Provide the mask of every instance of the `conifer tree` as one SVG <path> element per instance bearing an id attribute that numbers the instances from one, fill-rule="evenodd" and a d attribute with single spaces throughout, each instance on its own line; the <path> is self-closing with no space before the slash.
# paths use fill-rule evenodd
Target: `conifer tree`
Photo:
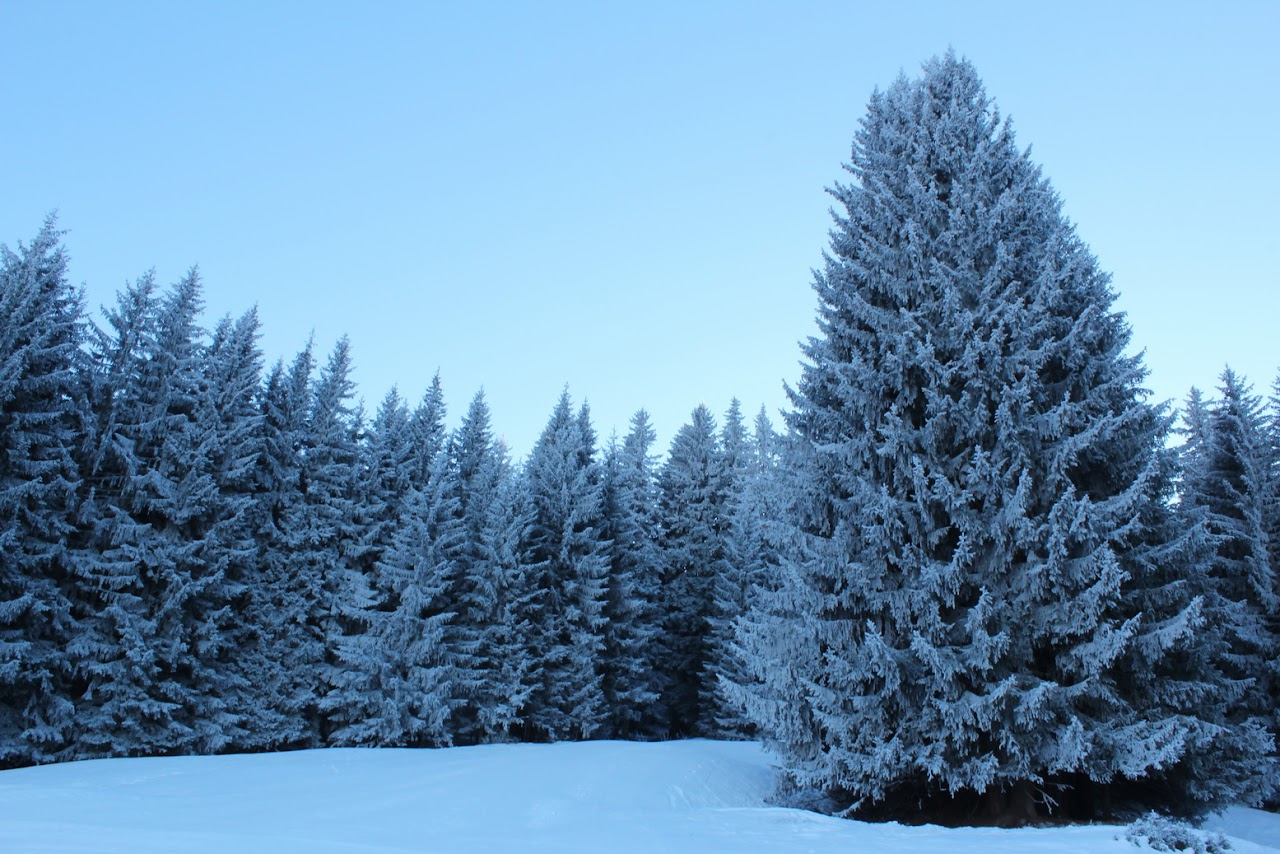
<path id="1" fill-rule="evenodd" d="M 515 622 L 524 591 L 523 569 L 516 557 L 524 519 L 523 507 L 513 504 L 512 475 L 504 447 L 492 435 L 489 409 L 482 392 L 478 391 L 451 442 L 453 506 L 457 515 L 458 532 L 451 562 L 449 600 L 456 612 L 446 631 L 446 644 L 453 663 L 459 704 L 454 713 L 452 727 L 456 743 L 480 743 L 511 740 L 519 726 L 519 714 L 527 699 L 527 662 L 521 634 Z"/>
<path id="2" fill-rule="evenodd" d="M 1073 809 L 1089 813 L 1088 795 L 1115 783 L 1133 800 L 1191 812 L 1247 789 L 1258 770 L 1242 746 L 1259 741 L 1200 712 L 1215 674 L 1180 670 L 1181 656 L 1197 652 L 1200 603 L 1178 592 L 1167 504 L 1173 468 L 1163 446 L 1168 420 L 1144 399 L 1141 358 L 1125 355 L 1130 330 L 1112 307 L 1110 283 L 1062 213 L 1060 201 L 991 105 L 971 65 L 950 55 L 927 62 L 922 80 L 902 80 L 873 97 L 852 149 L 851 184 L 832 190 L 840 206 L 825 267 L 816 277 L 819 334 L 809 340 L 789 422 L 805 446 L 793 498 L 805 544 L 785 577 L 794 583 L 770 608 L 772 631 L 808 648 L 794 657 L 809 670 L 796 675 L 798 717 L 765 714 L 756 722 L 787 758 L 790 783 L 826 797 L 830 808 L 867 815 L 973 815 L 980 805 L 991 819 L 1026 820 L 1070 791 Z M 1181 775 L 1194 761 L 1231 785 L 1204 788 L 1204 774 Z M 754 639 L 751 648 L 781 650 L 785 641 Z M 787 669 L 792 663 L 773 660 L 752 666 Z"/>
<path id="3" fill-rule="evenodd" d="M 672 736 L 705 736 L 718 732 L 714 705 L 715 685 L 711 628 L 715 619 L 715 590 L 718 578 L 724 571 L 728 525 L 728 483 L 714 418 L 703 404 L 692 412 L 691 421 L 678 431 L 660 476 L 664 572 L 662 609 L 665 616 L 665 656 L 663 702 Z"/>
<path id="4" fill-rule="evenodd" d="M 567 389 L 561 396 L 525 467 L 530 506 L 530 522 L 522 551 L 528 589 L 519 618 L 527 624 L 530 692 L 523 721 L 528 737 L 553 741 L 589 737 L 602 727 L 606 717 L 599 667 L 603 641 L 603 607 L 608 564 L 607 542 L 604 538 L 601 484 L 587 407 L 583 406 L 575 417 Z"/>
<path id="5" fill-rule="evenodd" d="M 344 602 L 361 601 L 369 595 L 365 578 L 356 569 L 354 559 L 359 548 L 357 505 L 359 493 L 359 439 L 362 428 L 362 414 L 353 404 L 355 388 L 350 376 L 352 366 L 349 339 L 340 338 L 311 392 L 309 416 L 303 435 L 300 478 L 302 502 L 299 518 L 300 549 L 291 556 L 295 574 L 307 585 L 301 592 L 306 612 L 304 623 L 316 650 L 322 652 L 318 665 L 320 680 L 315 685 L 314 707 L 310 711 L 312 729 L 321 741 L 328 738 L 330 726 L 326 719 L 324 698 L 335 678 L 336 651 L 341 637 L 353 629 Z"/>
<path id="6" fill-rule="evenodd" d="M 151 670 L 145 679 L 152 709 L 165 723 L 131 748 L 131 752 L 216 751 L 244 741 L 247 681 L 230 664 L 239 651 L 234 603 L 242 591 L 236 576 L 247 562 L 251 543 L 240 522 L 247 501 L 234 495 L 236 482 L 257 453 L 244 433 L 254 428 L 244 420 L 254 401 L 237 399 L 257 386 L 256 318 L 248 318 L 238 331 L 227 320 L 213 344 L 206 347 L 197 320 L 202 307 L 201 283 L 195 269 L 160 297 L 152 296 L 149 277 L 124 299 L 118 312 L 108 318 L 116 336 L 100 336 L 99 423 L 103 429 L 96 441 L 100 480 L 97 495 L 107 513 L 95 535 L 109 575 L 132 577 Z M 84 719 L 93 721 L 102 708 L 94 701 Z M 102 685 L 108 695 L 118 689 Z"/>
<path id="7" fill-rule="evenodd" d="M 1266 415 L 1265 440 L 1267 451 L 1267 478 L 1269 485 L 1264 511 L 1264 522 L 1268 538 L 1268 547 L 1273 582 L 1280 586 L 1280 375 L 1274 380 Z M 1270 684 L 1270 704 L 1273 711 L 1270 730 L 1275 741 L 1275 757 L 1280 768 L 1280 654 L 1272 658 L 1266 676 Z M 1277 602 L 1266 617 L 1273 644 L 1280 648 L 1280 602 Z M 1280 801 L 1280 780 L 1276 781 L 1268 806 L 1274 808 Z"/>
<path id="8" fill-rule="evenodd" d="M 743 443 L 731 504 L 724 570 L 716 579 L 712 639 L 714 669 L 710 676 L 714 679 L 716 718 L 725 733 L 749 734 L 755 729 L 725 688 L 750 680 L 735 640 L 737 626 L 755 607 L 760 592 L 774 586 L 782 559 L 779 526 L 784 519 L 780 494 L 779 440 L 763 406 L 756 418 L 750 440 Z"/>
<path id="9" fill-rule="evenodd" d="M 421 489 L 431 478 L 436 470 L 432 467 L 439 465 L 447 452 L 448 434 L 445 424 L 446 410 L 440 376 L 436 374 L 419 404 L 413 412 L 410 422 L 414 464 L 411 469 L 411 483 Z"/>
<path id="10" fill-rule="evenodd" d="M 135 476 L 144 469 L 140 456 L 141 430 L 149 420 L 138 389 L 156 334 L 159 310 L 153 275 L 148 273 L 118 295 L 116 307 L 105 312 L 106 328 L 91 326 L 89 392 L 93 426 L 82 447 L 85 486 L 80 517 L 84 547 L 72 593 L 80 624 L 70 651 L 79 688 L 76 715 L 76 758 L 128 756 L 181 749 L 182 741 L 177 713 L 181 705 L 156 689 L 163 682 L 153 592 L 148 590 L 143 556 L 151 535 L 149 525 L 129 512 Z"/>
<path id="11" fill-rule="evenodd" d="M 604 464 L 604 504 L 610 564 L 604 605 L 605 627 L 602 666 L 602 686 L 609 717 L 608 730 L 616 738 L 655 737 L 662 734 L 655 705 L 662 687 L 658 675 L 662 644 L 659 606 L 662 563 L 655 459 L 651 451 L 655 437 L 647 412 L 641 409 L 632 416 L 631 429 L 621 444 L 612 441 L 606 452 Z"/>
<path id="12" fill-rule="evenodd" d="M 196 691 L 217 698 L 217 706 L 198 709 L 201 725 L 212 730 L 204 736 L 204 750 L 247 749 L 259 746 L 255 679 L 257 671 L 256 660 L 266 654 L 262 629 L 247 619 L 259 574 L 261 551 L 255 537 L 254 501 L 256 467 L 263 450 L 263 421 L 260 410 L 262 354 L 258 344 L 260 324 L 255 308 L 233 321 L 228 316 L 218 324 L 202 361 L 203 381 L 197 426 L 199 467 L 214 487 L 194 533 L 203 536 L 197 559 L 204 563 L 205 590 L 199 597 L 197 619 L 203 623 L 198 649 L 200 664 Z"/>
<path id="13" fill-rule="evenodd" d="M 1231 723 L 1250 722 L 1260 727 L 1271 727 L 1274 712 L 1271 667 L 1277 651 L 1276 640 L 1268 619 L 1276 610 L 1277 594 L 1267 528 L 1268 505 L 1272 494 L 1270 455 L 1261 401 L 1229 367 L 1221 374 L 1220 398 L 1206 405 L 1197 389 L 1191 391 L 1184 416 L 1183 475 L 1178 512 L 1183 528 L 1201 533 L 1204 548 L 1199 557 L 1195 582 L 1202 596 L 1210 654 L 1225 676 L 1219 695 L 1228 707 L 1224 715 Z"/>
<path id="14" fill-rule="evenodd" d="M 445 439 L 443 395 L 438 377 L 409 421 L 406 478 L 408 484 L 400 520 L 375 567 L 378 589 L 375 603 L 363 610 L 364 635 L 339 661 L 350 669 L 337 668 L 337 684 L 342 690 L 329 704 L 339 726 L 333 735 L 339 743 L 408 746 L 437 746 L 451 743 L 451 716 L 460 702 L 454 661 L 446 642 L 447 626 L 457 613 L 449 591 L 453 555 L 457 548 L 457 513 Z M 345 702 L 343 695 L 359 697 L 354 709 Z"/>
<path id="15" fill-rule="evenodd" d="M 198 450 L 201 442 L 199 412 L 204 394 L 201 357 L 203 331 L 197 324 L 203 305 L 201 284 L 195 268 L 160 297 L 154 337 L 130 392 L 141 420 L 125 426 L 124 439 L 132 443 L 136 468 L 126 482 L 119 506 L 137 521 L 141 535 L 131 556 L 141 569 L 146 599 L 157 632 L 152 640 L 159 666 L 154 691 L 177 706 L 176 726 L 171 731 L 172 745 L 157 745 L 156 749 L 207 750 L 219 748 L 219 726 L 207 726 L 223 714 L 217 698 L 205 695 L 200 684 L 208 678 L 200 653 L 205 646 L 217 642 L 205 620 L 209 610 L 216 610 L 220 580 L 200 557 L 207 513 L 216 500 L 216 488 L 205 469 Z"/>
<path id="16" fill-rule="evenodd" d="M 360 448 L 359 492 L 355 506 L 357 540 L 348 550 L 349 568 L 338 588 L 338 609 L 345 634 L 337 639 L 334 654 L 338 666 L 333 670 L 333 688 L 325 697 L 323 706 L 333 730 L 329 742 L 338 745 L 400 744 L 400 713 L 390 702 L 384 674 L 389 665 L 383 639 L 373 626 L 395 607 L 400 591 L 381 573 L 381 566 L 405 520 L 406 501 L 410 492 L 414 452 L 408 410 L 394 387 L 385 397 Z"/>
<path id="17" fill-rule="evenodd" d="M 358 513 L 359 542 L 351 556 L 352 562 L 361 574 L 370 578 L 372 586 L 377 587 L 376 566 L 381 560 L 406 512 L 405 501 L 412 488 L 416 453 L 411 414 L 394 386 L 384 397 L 361 447 L 360 486 Z"/>
<path id="18" fill-rule="evenodd" d="M 65 755 L 74 737 L 72 667 L 65 648 L 77 632 L 67 588 L 76 569 L 75 525 L 80 479 L 74 455 L 87 423 L 76 402 L 83 400 L 80 347 L 85 336 L 80 295 L 67 284 L 67 259 L 51 216 L 33 241 L 14 252 L 0 245 L 0 767 L 50 761 Z"/>
<path id="19" fill-rule="evenodd" d="M 731 399 L 720 434 L 721 463 L 730 515 L 750 464 L 750 454 L 748 430 L 742 414 L 740 401 L 736 397 Z"/>
<path id="20" fill-rule="evenodd" d="M 251 585 L 242 620 L 261 636 L 261 644 L 253 648 L 262 654 L 242 657 L 241 664 L 251 681 L 255 722 L 254 746 L 265 748 L 317 747 L 317 736 L 311 724 L 315 715 L 307 713 L 313 704 L 324 649 L 307 627 L 306 615 L 310 578 L 296 574 L 294 559 L 303 547 L 302 443 L 306 428 L 314 369 L 313 345 L 309 341 L 287 367 L 279 360 L 266 377 L 260 400 L 262 447 L 254 468 L 249 522 L 259 551 L 255 583 Z"/>
<path id="21" fill-rule="evenodd" d="M 495 500 L 490 506 L 484 539 L 500 583 L 493 620 L 484 635 L 487 652 L 480 697 L 471 699 L 479 713 L 477 717 L 478 730 L 486 742 L 514 741 L 525 728 L 535 662 L 529 657 L 535 630 L 528 622 L 529 604 L 537 598 L 530 584 L 522 548 L 533 525 L 529 494 L 523 475 L 510 464 L 506 447 L 500 443 L 497 456 L 502 470 Z"/>

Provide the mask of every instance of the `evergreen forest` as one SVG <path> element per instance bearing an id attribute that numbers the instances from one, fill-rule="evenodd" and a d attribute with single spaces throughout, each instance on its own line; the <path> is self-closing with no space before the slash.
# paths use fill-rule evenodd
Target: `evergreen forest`
<path id="1" fill-rule="evenodd" d="M 802 343 L 803 369 L 782 419 L 696 407 L 664 453 L 642 408 L 619 439 L 602 440 L 587 405 L 562 393 L 528 457 L 513 460 L 478 392 L 451 430 L 440 377 L 414 402 L 392 390 L 370 414 L 357 401 L 350 342 L 268 363 L 255 310 L 205 325 L 199 272 L 166 286 L 144 274 L 96 318 L 67 276 L 68 251 L 54 219 L 0 257 L 0 768 L 94 758 L 291 750 L 332 746 L 417 747 L 590 739 L 750 738 L 765 741 L 782 763 L 779 800 L 857 818 L 973 823 L 1108 818 L 1152 810 L 1192 817 L 1231 803 L 1261 804 L 1276 796 L 1280 530 L 1280 380 L 1262 395 L 1229 368 L 1207 394 L 1193 388 L 1177 407 L 1152 401 L 1109 280 L 967 61 L 947 53 L 871 97 L 835 200 L 829 247 L 814 278 L 818 330 Z"/>

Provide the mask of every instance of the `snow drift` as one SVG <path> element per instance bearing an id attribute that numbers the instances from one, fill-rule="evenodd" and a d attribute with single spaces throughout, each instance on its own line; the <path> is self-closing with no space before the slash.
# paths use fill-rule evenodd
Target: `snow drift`
<path id="1" fill-rule="evenodd" d="M 434 750 L 336 749 L 253 755 L 95 760 L 0 772 L 0 847 L 13 852 L 593 852 L 946 852 L 950 854 L 1000 854 L 1004 852 L 1137 852 L 1114 826 L 1011 830 L 938 828 L 852 822 L 765 804 L 773 776 L 769 758 L 757 744 L 695 741 L 659 743 L 590 742 L 549 745 L 501 745 Z M 1280 845 L 1280 817 L 1241 809 L 1217 821 L 1220 829 L 1250 837 L 1231 840 L 1240 854 L 1273 850 Z"/>

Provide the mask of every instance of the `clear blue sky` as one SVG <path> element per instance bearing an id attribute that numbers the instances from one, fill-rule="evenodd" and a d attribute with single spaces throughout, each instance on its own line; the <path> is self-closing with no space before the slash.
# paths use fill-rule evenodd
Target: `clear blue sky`
<path id="1" fill-rule="evenodd" d="M 1268 392 L 1280 361 L 1274 329 L 1280 313 L 1280 3 L 744 3 L 237 3 L 1 2 L 0 105 L 0 243 L 28 240 L 57 208 L 78 281 L 95 308 L 151 266 L 168 283 L 198 262 L 205 277 L 209 324 L 258 304 L 268 360 L 291 357 L 312 332 L 324 352 L 345 332 L 352 340 L 360 390 L 371 413 L 392 383 L 415 403 L 438 368 L 454 419 L 483 385 L 498 427 L 518 454 L 527 453 L 566 382 L 575 399 L 588 398 L 602 439 L 643 405 L 653 415 L 662 449 L 700 401 L 720 415 L 735 394 L 748 412 L 783 407 L 782 382 L 798 376 L 799 340 L 814 331 L 810 273 L 826 244 L 828 197 L 870 93 L 950 46 L 973 61 L 994 97 L 1065 200 L 1066 210 L 1113 279 L 1159 398 L 1182 398 L 1192 383 L 1210 389 L 1227 361 Z"/>

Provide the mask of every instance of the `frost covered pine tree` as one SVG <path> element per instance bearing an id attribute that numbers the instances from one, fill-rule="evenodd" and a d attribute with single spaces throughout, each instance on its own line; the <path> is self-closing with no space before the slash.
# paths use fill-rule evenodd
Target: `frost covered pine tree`
<path id="1" fill-rule="evenodd" d="M 669 734 L 680 737 L 707 736 L 717 732 L 712 632 L 715 615 L 715 590 L 718 577 L 724 572 L 728 526 L 728 482 L 714 417 L 704 404 L 693 409 L 690 422 L 682 426 L 673 440 L 667 460 L 660 474 L 662 530 L 661 538 L 664 566 L 661 607 L 664 618 L 663 708 L 669 721 Z"/>
<path id="2" fill-rule="evenodd" d="M 749 650 L 798 648 L 790 661 L 755 661 L 756 677 L 767 688 L 773 666 L 793 672 L 795 715 L 779 714 L 767 690 L 757 693 L 761 733 L 782 750 L 791 784 L 824 797 L 828 809 L 864 815 L 929 814 L 959 820 L 1026 820 L 1055 801 L 1089 813 L 1089 796 L 1115 784 L 1136 801 L 1189 812 L 1226 793 L 1205 794 L 1172 771 L 1194 754 L 1211 757 L 1222 780 L 1254 775 L 1237 747 L 1250 736 L 1202 719 L 1191 701 L 1138 680 L 1142 672 L 1177 679 L 1179 654 L 1197 644 L 1197 602 L 1141 595 L 1149 584 L 1167 594 L 1168 496 L 1172 470 L 1163 446 L 1168 420 L 1144 399 L 1141 358 L 1124 354 L 1130 334 L 1105 276 L 1062 213 L 1060 200 L 990 103 L 972 66 L 950 54 L 926 63 L 923 76 L 873 94 L 847 166 L 854 181 L 831 191 L 840 204 L 824 269 L 816 275 L 819 334 L 809 340 L 789 422 L 803 445 L 793 498 L 805 541 L 786 577 L 792 582 L 763 613 L 776 641 L 747 635 Z"/>
<path id="3" fill-rule="evenodd" d="M 74 454 L 87 423 L 78 401 L 83 401 L 81 345 L 85 335 L 80 294 L 66 282 L 67 259 L 52 216 L 33 241 L 14 252 L 0 245 L 0 663 L 0 767 L 49 761 L 73 754 L 74 718 L 71 661 L 65 648 L 77 632 L 68 598 L 68 583 L 76 569 L 75 521 L 79 505 L 77 494 L 81 481 Z"/>
<path id="4" fill-rule="evenodd" d="M 196 559 L 204 565 L 196 617 L 200 624 L 197 643 L 201 664 L 197 692 L 217 698 L 216 705 L 199 710 L 200 726 L 206 730 L 202 746 L 204 750 L 249 749 L 259 745 L 255 676 L 257 659 L 264 654 L 264 637 L 259 627 L 245 618 L 257 584 L 261 553 L 255 537 L 254 496 L 256 466 L 263 451 L 263 428 L 260 404 L 262 385 L 262 354 L 258 344 L 260 326 L 256 308 L 233 321 L 229 316 L 219 322 L 201 361 L 203 379 L 197 417 L 197 456 L 204 483 L 205 504 L 188 525 L 189 534 L 201 540 Z"/>
<path id="5" fill-rule="evenodd" d="M 360 471 L 359 448 L 363 417 L 359 407 L 354 405 L 355 387 L 350 375 L 353 367 L 349 341 L 344 335 L 336 344 L 312 391 L 310 414 L 304 435 L 301 474 L 302 493 L 301 548 L 292 555 L 298 574 L 308 581 L 303 592 L 307 630 L 324 651 L 315 696 L 313 727 L 325 741 L 337 723 L 328 720 L 325 698 L 338 678 L 342 667 L 335 654 L 354 617 L 346 611 L 347 603 L 363 601 L 369 594 L 366 580 L 354 562 L 360 543 L 357 513 Z"/>
<path id="6" fill-rule="evenodd" d="M 73 586 L 72 599 L 78 615 L 77 637 L 69 649 L 79 687 L 76 714 L 76 758 L 126 756 L 181 749 L 181 739 L 175 735 L 178 704 L 154 690 L 162 678 L 152 594 L 147 588 L 143 556 L 150 534 L 148 525 L 135 518 L 128 507 L 135 474 L 145 469 L 139 453 L 140 431 L 149 420 L 138 388 L 156 331 L 159 300 L 151 273 L 129 285 L 117 297 L 117 305 L 105 312 L 106 329 L 93 324 L 90 332 L 88 388 L 93 424 L 81 447 L 85 485 L 79 523 L 84 546 Z"/>
<path id="7" fill-rule="evenodd" d="M 763 406 L 756 418 L 750 440 L 744 439 L 735 469 L 724 570 L 717 578 L 714 590 L 715 603 L 712 633 L 714 670 L 708 675 L 715 680 L 715 713 L 719 725 L 725 733 L 741 735 L 752 733 L 754 726 L 732 698 L 734 693 L 726 687 L 749 681 L 740 648 L 736 648 L 736 626 L 751 613 L 761 592 L 775 586 L 781 562 L 780 525 L 784 517 L 780 473 L 779 440 Z M 731 446 L 727 428 L 724 432 L 726 449 Z"/>
<path id="8" fill-rule="evenodd" d="M 406 434 L 409 454 L 404 468 L 408 489 L 404 496 L 400 520 L 374 569 L 377 584 L 376 601 L 361 614 L 366 630 L 346 654 L 347 671 L 336 670 L 343 693 L 334 698 L 332 709 L 341 725 L 334 735 L 343 743 L 406 746 L 436 746 L 450 743 L 450 717 L 459 702 L 454 676 L 454 663 L 445 642 L 447 627 L 456 611 L 449 597 L 451 556 L 456 549 L 458 526 L 444 428 L 445 404 L 438 376 L 409 420 Z M 348 708 L 341 698 L 345 695 L 357 699 L 355 708 Z"/>
<path id="9" fill-rule="evenodd" d="M 236 603 L 246 592 L 240 577 L 252 562 L 253 543 L 244 517 L 249 501 L 248 472 L 257 457 L 253 400 L 258 382 L 257 321 L 252 312 L 238 324 L 220 323 L 215 340 L 207 345 L 197 320 L 202 307 L 200 279 L 194 269 L 165 293 L 157 296 L 150 274 L 128 289 L 107 319 L 110 332 L 98 331 L 94 352 L 93 397 L 97 425 L 87 466 L 91 488 L 82 521 L 90 532 L 75 598 L 86 611 L 85 629 L 74 648 L 85 686 L 79 718 L 83 755 L 188 751 L 211 752 L 246 743 L 249 680 L 233 666 L 242 651 Z M 131 691 L 144 694 L 121 707 L 116 704 Z"/>
<path id="10" fill-rule="evenodd" d="M 215 544 L 205 539 L 219 517 L 218 486 L 213 477 L 214 413 L 205 378 L 206 350 L 197 320 L 202 304 L 200 279 L 195 268 L 163 294 L 156 294 L 151 273 L 127 289 L 107 318 L 109 331 L 95 330 L 93 396 L 96 426 L 87 463 L 92 491 L 82 521 L 91 531 L 77 597 L 90 613 L 77 657 L 85 687 L 80 718 L 82 755 L 158 753 L 224 748 L 240 722 L 227 707 L 220 690 L 229 689 L 215 663 L 229 616 L 229 594 Z"/>
<path id="11" fill-rule="evenodd" d="M 388 744 L 401 747 L 400 716 L 384 683 L 387 670 L 395 672 L 395 663 L 382 647 L 383 642 L 374 627 L 394 606 L 399 593 L 379 569 L 399 530 L 405 525 L 406 499 L 410 491 L 413 462 L 413 449 L 409 410 L 393 386 L 383 400 L 360 447 L 360 490 L 355 509 L 358 539 L 349 551 L 351 565 L 339 590 L 337 606 L 347 633 L 338 639 L 333 652 L 337 665 L 332 672 L 332 688 L 323 701 L 332 731 L 328 742 L 341 746 Z"/>
<path id="12" fill-rule="evenodd" d="M 742 414 L 740 401 L 734 396 L 725 415 L 724 423 L 720 431 L 721 465 L 728 495 L 728 504 L 731 513 L 750 467 L 750 441 L 747 428 Z"/>
<path id="13" fill-rule="evenodd" d="M 361 456 L 360 496 L 357 500 L 359 543 L 352 553 L 352 561 L 361 574 L 371 579 L 371 585 L 377 588 L 376 566 L 382 559 L 406 513 L 406 499 L 412 488 L 416 451 L 410 411 L 394 386 L 383 399 L 360 448 Z"/>
<path id="14" fill-rule="evenodd" d="M 254 470 L 250 523 L 259 552 L 254 581 L 240 617 L 261 636 L 261 644 L 240 661 L 250 680 L 254 700 L 255 744 L 263 748 L 318 747 L 318 733 L 313 725 L 315 692 L 325 648 L 308 624 L 307 615 L 313 579 L 295 564 L 295 557 L 304 547 L 303 452 L 315 363 L 310 341 L 288 365 L 278 361 L 267 376 L 261 397 L 262 448 Z"/>
<path id="15" fill-rule="evenodd" d="M 195 268 L 160 296 L 154 339 L 135 388 L 144 419 L 125 438 L 133 440 L 138 466 L 121 503 L 147 531 L 134 555 L 139 561 L 158 632 L 153 642 L 161 667 L 157 690 L 167 699 L 179 704 L 178 719 L 183 751 L 207 751 L 226 745 L 220 742 L 221 697 L 206 690 L 210 676 L 203 653 L 208 645 L 220 643 L 208 619 L 219 607 L 221 580 L 216 566 L 201 555 L 207 515 L 216 503 L 216 486 L 204 466 L 200 417 L 205 395 L 202 354 L 204 332 L 197 323 L 203 307 L 203 288 Z"/>
<path id="16" fill-rule="evenodd" d="M 603 608 L 608 566 L 607 542 L 604 538 L 600 471 L 595 459 L 594 436 L 585 404 L 575 417 L 566 388 L 527 461 L 525 475 L 530 504 L 530 522 L 522 550 L 528 590 L 519 615 L 527 629 L 530 693 L 523 721 L 528 738 L 554 740 L 589 738 L 603 725 L 606 717 L 599 667 L 603 641 Z"/>
<path id="17" fill-rule="evenodd" d="M 421 489 L 438 473 L 437 467 L 446 456 L 449 436 L 445 424 L 446 407 L 441 378 L 437 373 L 411 416 L 410 423 L 414 464 L 411 468 L 411 482 L 414 487 Z"/>
<path id="18" fill-rule="evenodd" d="M 727 666 L 717 687 L 728 722 L 783 751 L 793 769 L 816 763 L 823 745 L 809 689 L 809 680 L 821 670 L 824 649 L 814 641 L 822 603 L 803 575 L 824 541 L 808 534 L 798 525 L 800 501 L 807 501 L 810 483 L 804 474 L 811 469 L 815 449 L 792 431 L 774 435 L 776 460 L 771 483 L 761 503 L 760 555 L 769 565 L 744 613 L 734 622 Z M 803 789 L 793 775 L 785 772 L 777 778 L 778 797 L 811 809 L 831 809 L 831 803 L 824 799 L 821 784 L 807 783 Z M 731 559 L 740 559 L 751 553 L 751 540 L 740 527 L 734 538 Z"/>
<path id="19" fill-rule="evenodd" d="M 1265 505 L 1264 521 L 1268 537 L 1268 549 L 1271 561 L 1272 578 L 1280 594 L 1280 375 L 1273 382 L 1266 413 L 1265 438 L 1268 455 L 1267 467 L 1269 487 Z M 1276 742 L 1274 754 L 1280 764 L 1280 654 L 1273 657 L 1267 674 L 1270 684 L 1272 716 L 1270 727 Z M 1273 643 L 1280 647 L 1280 600 L 1268 614 L 1268 623 Z M 1273 808 L 1280 803 L 1280 780 L 1268 804 Z"/>
<path id="20" fill-rule="evenodd" d="M 528 696 L 526 673 L 529 667 L 516 617 L 525 590 L 523 568 L 516 558 L 519 537 L 524 531 L 524 508 L 513 503 L 512 472 L 504 446 L 492 436 L 489 407 L 482 392 L 477 392 L 450 444 L 451 502 L 458 530 L 450 558 L 448 600 L 455 613 L 447 628 L 445 641 L 453 667 L 457 702 L 451 727 L 456 744 L 470 744 L 512 740 L 519 725 L 519 716 Z"/>
<path id="21" fill-rule="evenodd" d="M 605 624 L 602 674 L 609 734 L 616 738 L 654 737 L 660 734 L 656 704 L 662 686 L 657 675 L 662 645 L 659 604 L 662 563 L 659 542 L 658 495 L 652 449 L 655 437 L 647 412 L 641 409 L 632 416 L 630 430 L 621 444 L 613 440 L 606 451 L 604 463 L 604 503 L 610 564 L 604 606 Z"/>
<path id="22" fill-rule="evenodd" d="M 1212 631 L 1210 652 L 1226 678 L 1219 693 L 1228 706 L 1224 717 L 1233 722 L 1251 721 L 1260 727 L 1273 725 L 1274 711 L 1271 667 L 1278 649 L 1269 617 L 1277 611 L 1277 593 L 1267 527 L 1268 505 L 1273 491 L 1270 449 L 1260 400 L 1229 367 L 1221 374 L 1220 398 L 1206 404 L 1196 388 L 1191 391 L 1184 413 L 1183 471 L 1178 509 L 1183 528 L 1200 534 L 1205 550 L 1199 557 L 1197 579 L 1205 613 L 1206 629 Z"/>

